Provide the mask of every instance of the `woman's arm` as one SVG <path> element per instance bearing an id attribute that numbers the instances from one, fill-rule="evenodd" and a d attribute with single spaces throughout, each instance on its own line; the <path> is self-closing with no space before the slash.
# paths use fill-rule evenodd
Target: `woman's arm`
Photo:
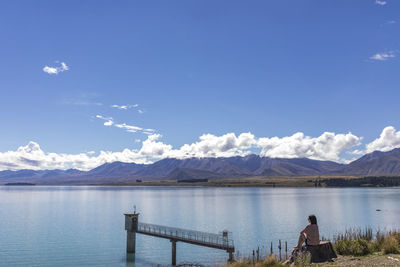
<path id="1" fill-rule="evenodd" d="M 306 233 L 309 227 L 309 225 L 308 225 L 299 233 L 302 234 Z"/>

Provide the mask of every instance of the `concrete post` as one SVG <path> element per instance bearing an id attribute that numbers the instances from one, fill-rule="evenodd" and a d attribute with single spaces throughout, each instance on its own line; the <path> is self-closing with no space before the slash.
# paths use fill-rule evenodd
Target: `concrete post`
<path id="1" fill-rule="evenodd" d="M 176 266 L 176 240 L 171 240 L 172 246 L 172 266 Z"/>
<path id="2" fill-rule="evenodd" d="M 138 219 L 139 213 L 128 213 L 123 215 L 125 215 L 125 229 L 127 232 L 127 247 L 126 249 L 127 253 L 135 253 L 136 251 L 136 233 L 138 225 Z"/>

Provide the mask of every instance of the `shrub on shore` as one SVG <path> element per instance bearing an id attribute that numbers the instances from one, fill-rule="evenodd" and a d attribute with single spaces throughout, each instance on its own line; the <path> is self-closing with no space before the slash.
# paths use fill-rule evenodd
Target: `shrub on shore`
<path id="1" fill-rule="evenodd" d="M 395 254 L 399 253 L 399 244 L 395 237 L 396 236 L 390 235 L 384 239 L 382 246 L 383 252 L 386 254 Z"/>
<path id="2" fill-rule="evenodd" d="M 373 240 L 372 229 L 368 228 L 363 231 L 359 229 L 357 230 L 352 229 L 348 230 L 343 234 L 337 235 L 334 242 L 334 247 L 337 253 L 341 255 L 363 256 L 377 252 L 382 252 L 386 254 L 396 253 L 400 252 L 399 248 L 400 244 L 400 232 L 394 231 L 387 232 L 387 233 L 379 231 L 376 234 L 375 238 Z"/>
<path id="3" fill-rule="evenodd" d="M 367 241 L 363 239 L 358 239 L 356 240 L 339 240 L 335 243 L 334 247 L 337 253 L 341 255 L 347 255 L 362 256 L 367 255 L 371 253 L 371 251 L 368 245 L 368 241 Z"/>

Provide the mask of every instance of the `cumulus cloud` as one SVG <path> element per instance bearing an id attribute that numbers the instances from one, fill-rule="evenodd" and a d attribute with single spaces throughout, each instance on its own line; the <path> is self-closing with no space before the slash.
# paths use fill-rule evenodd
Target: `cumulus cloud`
<path id="1" fill-rule="evenodd" d="M 400 147 L 400 131 L 396 131 L 396 130 L 393 126 L 389 126 L 385 128 L 384 128 L 381 133 L 379 137 L 370 143 L 366 145 L 366 153 L 369 153 L 377 150 L 382 151 L 387 151 Z"/>
<path id="2" fill-rule="evenodd" d="M 221 136 L 217 136 L 210 134 L 205 134 L 199 137 L 200 141 L 191 144 L 187 144 L 183 145 L 180 149 L 172 152 L 172 157 L 184 158 L 185 157 L 221 157 L 242 156 L 246 155 L 250 153 L 249 149 L 256 144 L 256 139 L 254 135 L 250 133 L 243 133 L 237 136 L 233 133 L 228 133 Z"/>
<path id="3" fill-rule="evenodd" d="M 141 151 L 142 155 L 151 155 L 158 158 L 222 157 L 243 156 L 254 152 L 252 149 L 261 149 L 260 156 L 276 158 L 296 158 L 305 157 L 320 160 L 328 160 L 340 162 L 346 161 L 340 158 L 340 154 L 347 149 L 359 145 L 362 139 L 350 133 L 346 134 L 338 134 L 327 132 L 318 137 L 312 137 L 306 136 L 302 133 L 296 133 L 291 136 L 281 138 L 277 137 L 267 138 L 256 138 L 252 133 L 243 133 L 237 136 L 233 133 L 225 134 L 221 136 L 217 136 L 210 134 L 205 134 L 199 137 L 200 141 L 190 144 L 186 144 L 177 149 L 173 149 L 171 146 L 159 141 L 161 135 L 150 135 L 148 139 L 144 141 Z"/>
<path id="4" fill-rule="evenodd" d="M 119 152 L 100 151 L 99 156 L 92 156 L 93 153 L 64 154 L 62 153 L 45 153 L 36 142 L 31 141 L 28 145 L 19 147 L 16 151 L 10 151 L 2 153 L 0 151 L 0 170 L 8 170 L 31 169 L 37 170 L 44 169 L 67 169 L 72 168 L 82 170 L 89 170 L 105 163 L 117 161 L 143 163 L 149 163 L 146 158 L 140 155 L 136 150 L 124 149 L 123 151 Z"/>
<path id="5" fill-rule="evenodd" d="M 205 134 L 199 137 L 200 141 L 190 144 L 186 144 L 175 150 L 171 145 L 165 144 L 159 140 L 162 136 L 159 134 L 155 134 L 149 135 L 147 139 L 142 144 L 140 151 L 142 155 L 150 156 L 154 158 L 187 158 L 196 157 L 200 158 L 209 157 L 220 157 L 243 156 L 250 153 L 249 149 L 256 144 L 255 136 L 250 133 L 241 133 L 238 137 L 233 133 L 229 133 L 221 136 L 217 136 L 210 134 Z"/>
<path id="6" fill-rule="evenodd" d="M 73 154 L 45 153 L 36 142 L 31 142 L 26 146 L 21 146 L 15 151 L 0 153 L 0 170 L 9 169 L 13 170 L 24 169 L 62 169 L 75 168 L 81 170 L 89 170 L 107 162 L 112 162 L 116 161 L 142 163 L 150 163 L 163 158 L 191 158 L 244 156 L 254 152 L 255 149 L 261 149 L 260 156 L 292 158 L 305 157 L 321 160 L 345 161 L 339 157 L 341 152 L 360 143 L 361 138 L 350 133 L 346 134 L 336 134 L 327 132 L 318 137 L 305 136 L 302 132 L 287 137 L 257 138 L 252 133 L 242 133 L 238 135 L 230 133 L 219 136 L 211 134 L 204 134 L 200 136 L 198 141 L 190 144 L 185 144 L 178 148 L 176 148 L 159 140 L 163 137 L 159 134 L 149 134 L 147 139 L 143 141 L 140 149 L 125 149 L 120 152 L 101 151 L 96 155 L 92 152 Z M 107 122 L 111 118 L 101 117 Z M 128 130 L 137 131 L 136 127 Z M 120 124 L 126 128 L 128 125 Z"/>
<path id="7" fill-rule="evenodd" d="M 143 141 L 137 139 L 133 141 L 142 144 L 140 149 L 125 149 L 119 152 L 101 151 L 97 154 L 93 151 L 76 154 L 45 153 L 36 142 L 31 142 L 27 145 L 19 147 L 16 151 L 0 152 L 0 170 L 37 169 L 63 169 L 74 168 L 82 170 L 89 170 L 107 162 L 112 162 L 116 161 L 142 163 L 150 163 L 163 158 L 192 158 L 245 156 L 259 149 L 259 156 L 277 158 L 300 158 L 304 157 L 319 160 L 327 160 L 339 162 L 349 162 L 341 156 L 343 152 L 359 156 L 376 150 L 387 151 L 400 147 L 400 133 L 392 125 L 383 129 L 379 137 L 373 141 L 365 145 L 365 149 L 357 149 L 350 151 L 350 149 L 361 144 L 362 138 L 351 133 L 343 134 L 337 134 L 330 132 L 326 132 L 316 137 L 311 137 L 299 132 L 290 136 L 280 137 L 265 137 L 257 138 L 251 133 L 242 133 L 238 135 L 230 133 L 219 136 L 211 134 L 204 134 L 200 136 L 198 141 L 175 148 L 171 145 L 161 141 L 162 136 L 153 132 L 148 132 L 148 137 Z M 111 117 L 95 116 L 105 121 L 105 125 L 109 124 L 133 132 L 151 130 L 125 124 L 115 124 Z"/>
<path id="8" fill-rule="evenodd" d="M 376 0 L 375 3 L 375 4 L 383 6 L 387 4 L 387 2 L 385 1 L 380 0 Z"/>
<path id="9" fill-rule="evenodd" d="M 289 158 L 296 158 L 303 157 L 320 160 L 327 160 L 340 162 L 343 161 L 339 156 L 341 152 L 352 147 L 359 145 L 362 138 L 356 136 L 351 133 L 343 134 L 338 134 L 327 132 L 318 137 L 313 137 L 305 136 L 303 133 L 299 132 L 289 136 L 281 138 L 277 137 L 267 138 L 260 138 L 257 143 L 262 149 L 260 155 L 268 157 Z"/>
<path id="10" fill-rule="evenodd" d="M 61 61 L 60 66 L 52 67 L 46 65 L 43 69 L 43 71 L 51 75 L 56 74 L 69 70 L 69 67 L 65 64 L 67 63 L 62 62 Z"/>
<path id="11" fill-rule="evenodd" d="M 396 56 L 394 52 L 392 51 L 388 52 L 378 53 L 370 57 L 371 60 L 384 61 L 389 60 L 387 59 L 395 58 Z"/>

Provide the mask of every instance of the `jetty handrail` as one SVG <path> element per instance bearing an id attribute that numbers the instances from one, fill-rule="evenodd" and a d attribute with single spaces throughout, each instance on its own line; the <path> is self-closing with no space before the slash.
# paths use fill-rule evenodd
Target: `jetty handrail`
<path id="1" fill-rule="evenodd" d="M 191 240 L 213 244 L 228 248 L 233 248 L 234 246 L 233 240 L 223 236 L 221 233 L 221 235 L 210 233 L 192 230 L 183 229 L 179 228 L 165 226 L 153 224 L 145 223 L 138 223 L 137 230 L 139 232 L 144 232 L 168 236 L 171 238 L 175 237 L 180 239 L 184 239 Z"/>

